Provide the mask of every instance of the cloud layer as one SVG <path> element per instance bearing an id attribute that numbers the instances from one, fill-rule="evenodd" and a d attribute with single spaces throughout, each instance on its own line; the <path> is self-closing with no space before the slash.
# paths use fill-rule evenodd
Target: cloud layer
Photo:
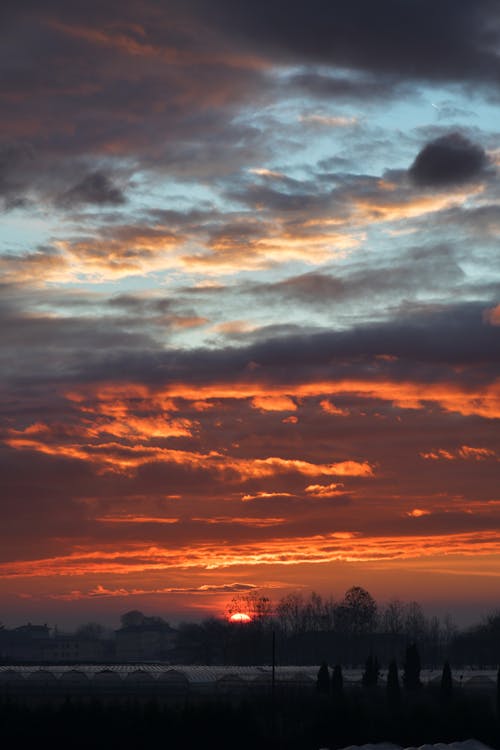
<path id="1" fill-rule="evenodd" d="M 0 203 L 4 228 L 0 241 L 2 405 L 0 460 L 4 487 L 0 533 L 0 601 L 14 614 L 28 611 L 33 621 L 50 606 L 95 602 L 95 616 L 152 601 L 165 611 L 219 613 L 231 592 L 257 589 L 273 595 L 296 587 L 327 591 L 355 583 L 373 586 L 378 597 L 424 593 L 427 599 L 449 599 L 449 576 L 469 575 L 471 601 L 483 576 L 492 597 L 500 593 L 492 573 L 500 553 L 499 516 L 500 320 L 498 90 L 498 8 L 494 2 L 299 2 L 250 5 L 243 2 L 78 2 L 6 3 L 1 75 Z"/>

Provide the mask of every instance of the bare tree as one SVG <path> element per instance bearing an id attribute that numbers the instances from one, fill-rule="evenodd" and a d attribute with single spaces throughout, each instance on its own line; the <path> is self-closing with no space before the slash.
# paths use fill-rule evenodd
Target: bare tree
<path id="1" fill-rule="evenodd" d="M 122 627 L 126 627 L 142 625 L 144 623 L 145 617 L 143 613 L 137 610 L 132 610 L 125 613 L 120 617 Z"/>
<path id="2" fill-rule="evenodd" d="M 305 617 L 305 604 L 303 596 L 297 593 L 290 593 L 279 600 L 276 609 L 276 614 L 280 625 L 282 629 L 286 634 L 295 635 L 306 631 L 307 627 Z"/>
<path id="3" fill-rule="evenodd" d="M 427 622 L 421 606 L 418 602 L 413 601 L 405 606 L 405 623 L 404 627 L 405 633 L 410 641 L 415 642 L 421 641 L 425 636 L 427 628 Z"/>
<path id="4" fill-rule="evenodd" d="M 248 614 L 253 621 L 262 623 L 270 620 L 273 612 L 273 606 L 270 599 L 256 592 L 239 595 L 232 598 L 226 608 L 226 612 L 229 617 L 234 614 L 239 613 Z"/>
<path id="5" fill-rule="evenodd" d="M 367 590 L 359 586 L 354 586 L 347 590 L 342 600 L 336 609 L 336 627 L 343 632 L 347 632 L 358 635 L 362 633 L 374 632 L 377 624 L 377 605 L 375 600 Z"/>
<path id="6" fill-rule="evenodd" d="M 381 618 L 381 623 L 383 631 L 393 636 L 398 636 L 402 634 L 404 630 L 405 616 L 405 604 L 400 600 L 396 598 L 389 601 L 384 608 Z"/>

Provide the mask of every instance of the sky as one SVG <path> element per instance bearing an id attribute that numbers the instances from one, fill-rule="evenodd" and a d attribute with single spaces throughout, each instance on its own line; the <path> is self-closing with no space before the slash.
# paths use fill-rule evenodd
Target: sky
<path id="1" fill-rule="evenodd" d="M 135 608 L 174 620 L 219 616 L 232 596 L 255 591 L 276 600 L 289 593 L 314 591 L 339 598 L 351 585 L 362 585 L 381 603 L 395 596 L 472 622 L 500 601 L 500 252 L 500 10 L 495 0 L 272 0 L 250 3 L 243 0 L 48 0 L 2 3 L 0 166 L 1 381 L 0 620 L 7 624 L 47 621 L 65 624 L 91 619 L 116 623 L 119 613 Z"/>

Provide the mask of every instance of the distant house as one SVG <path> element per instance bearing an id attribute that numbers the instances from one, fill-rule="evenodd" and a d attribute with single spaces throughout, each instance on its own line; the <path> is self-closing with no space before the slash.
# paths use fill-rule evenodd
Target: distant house
<path id="1" fill-rule="evenodd" d="M 116 658 L 120 661 L 149 661 L 153 660 L 170 661 L 176 645 L 177 637 L 177 631 L 159 618 L 153 618 L 144 617 L 141 624 L 127 625 L 115 631 L 116 641 Z"/>
<path id="2" fill-rule="evenodd" d="M 33 625 L 30 623 L 13 629 L 4 629 L 0 630 L 0 655 L 4 660 L 17 661 L 43 660 L 43 646 L 50 641 L 50 629 L 46 624 L 42 625 Z"/>
<path id="3" fill-rule="evenodd" d="M 42 650 L 42 660 L 48 662 L 60 662 L 64 663 L 85 662 L 97 662 L 109 658 L 109 642 L 102 640 L 84 638 L 68 634 L 57 634 L 47 642 L 44 643 Z"/>

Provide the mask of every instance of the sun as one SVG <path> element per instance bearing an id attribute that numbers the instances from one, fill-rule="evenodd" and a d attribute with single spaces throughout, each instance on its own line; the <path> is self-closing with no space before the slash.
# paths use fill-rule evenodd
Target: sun
<path id="1" fill-rule="evenodd" d="M 239 612 L 232 614 L 229 618 L 229 622 L 234 623 L 247 623 L 251 622 L 252 618 L 246 613 Z"/>

